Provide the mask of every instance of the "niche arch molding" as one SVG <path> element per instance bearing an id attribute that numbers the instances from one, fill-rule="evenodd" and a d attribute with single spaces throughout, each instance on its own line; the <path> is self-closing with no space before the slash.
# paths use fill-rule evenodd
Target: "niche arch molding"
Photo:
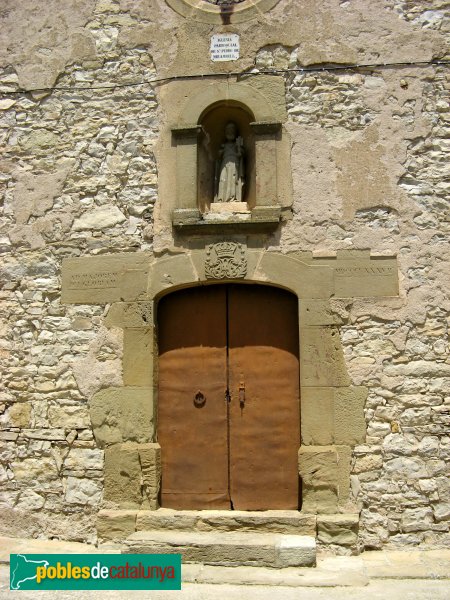
<path id="1" fill-rule="evenodd" d="M 241 23 L 253 19 L 270 10 L 280 1 L 278 0 L 242 0 L 232 3 L 229 7 L 217 5 L 211 1 L 207 0 L 166 0 L 166 3 L 176 12 L 183 17 L 197 21 L 213 24 L 226 24 Z"/>

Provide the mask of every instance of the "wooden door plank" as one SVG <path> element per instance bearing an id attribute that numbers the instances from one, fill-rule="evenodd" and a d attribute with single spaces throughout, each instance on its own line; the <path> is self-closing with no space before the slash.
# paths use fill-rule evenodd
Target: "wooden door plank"
<path id="1" fill-rule="evenodd" d="M 298 509 L 299 500 L 298 451 L 300 441 L 299 384 L 298 335 L 298 306 L 296 297 L 280 289 L 250 285 L 236 285 L 229 288 L 229 376 L 231 397 L 230 408 L 230 479 L 231 499 L 234 509 L 245 510 L 288 509 Z M 240 385 L 245 385 L 245 401 L 242 407 L 239 401 Z"/>
<path id="2" fill-rule="evenodd" d="M 230 509 L 228 486 L 227 405 L 225 394 L 227 386 L 226 363 L 226 291 L 224 286 L 186 289 L 170 295 L 160 301 L 158 309 L 159 337 L 159 370 L 158 439 L 161 446 L 162 464 L 161 506 L 178 509 Z M 205 403 L 199 395 L 196 406 L 194 400 L 197 392 L 203 394 Z"/>

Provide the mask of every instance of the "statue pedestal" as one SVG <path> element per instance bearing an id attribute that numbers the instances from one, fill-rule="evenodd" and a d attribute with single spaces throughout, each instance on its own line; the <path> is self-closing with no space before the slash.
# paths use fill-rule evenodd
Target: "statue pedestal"
<path id="1" fill-rule="evenodd" d="M 250 214 L 250 211 L 246 202 L 214 202 L 210 204 L 209 213 L 223 213 L 246 214 Z"/>

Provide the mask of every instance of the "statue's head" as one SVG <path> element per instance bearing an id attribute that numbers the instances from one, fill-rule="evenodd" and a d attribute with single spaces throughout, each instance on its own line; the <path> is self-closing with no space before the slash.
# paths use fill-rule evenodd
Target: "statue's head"
<path id="1" fill-rule="evenodd" d="M 231 121 L 226 124 L 225 129 L 225 139 L 228 141 L 233 141 L 236 139 L 237 135 L 237 128 L 236 124 L 232 121 Z"/>

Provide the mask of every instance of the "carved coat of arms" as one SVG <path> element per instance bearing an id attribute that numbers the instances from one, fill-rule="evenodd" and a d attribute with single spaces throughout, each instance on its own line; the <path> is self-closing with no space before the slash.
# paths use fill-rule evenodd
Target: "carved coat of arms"
<path id="1" fill-rule="evenodd" d="M 247 261 L 245 247 L 243 244 L 232 242 L 222 242 L 206 246 L 205 275 L 207 279 L 229 279 L 244 278 L 247 272 Z"/>

